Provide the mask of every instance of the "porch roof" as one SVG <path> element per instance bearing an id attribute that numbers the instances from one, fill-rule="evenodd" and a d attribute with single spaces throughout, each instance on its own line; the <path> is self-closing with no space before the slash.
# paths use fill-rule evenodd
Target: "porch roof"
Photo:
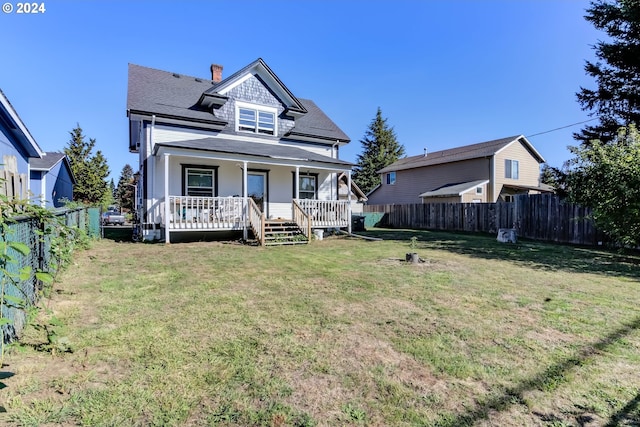
<path id="1" fill-rule="evenodd" d="M 428 197 L 443 197 L 460 196 L 465 193 L 477 187 L 488 183 L 490 180 L 477 180 L 468 182 L 453 184 L 449 184 L 441 187 L 437 189 L 420 194 L 419 197 L 423 198 Z"/>
<path id="2" fill-rule="evenodd" d="M 295 163 L 304 162 L 308 162 L 321 163 L 325 165 L 342 169 L 350 169 L 354 164 L 352 163 L 322 155 L 299 148 L 280 144 L 269 144 L 219 138 L 204 138 L 200 139 L 182 141 L 160 142 L 156 143 L 154 149 L 154 154 L 157 154 L 160 147 L 180 148 L 215 153 L 237 154 L 243 156 L 248 156 L 261 157 L 266 159 L 290 161 Z"/>

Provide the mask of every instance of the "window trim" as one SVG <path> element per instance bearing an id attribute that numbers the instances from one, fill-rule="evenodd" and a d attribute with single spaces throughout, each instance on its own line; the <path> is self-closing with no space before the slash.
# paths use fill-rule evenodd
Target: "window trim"
<path id="1" fill-rule="evenodd" d="M 218 166 L 207 165 L 189 164 L 181 164 L 182 172 L 182 195 L 192 197 L 218 197 Z M 188 196 L 188 183 L 187 174 L 189 170 L 208 170 L 212 171 L 213 187 L 213 196 Z"/>
<path id="2" fill-rule="evenodd" d="M 385 175 L 385 183 L 388 185 L 395 185 L 397 178 L 396 171 L 390 171 L 392 172 L 387 172 Z M 390 178 L 393 176 L 393 179 Z"/>
<path id="3" fill-rule="evenodd" d="M 519 160 L 509 159 L 505 159 L 505 178 L 510 179 L 518 180 L 519 178 Z"/>
<path id="4" fill-rule="evenodd" d="M 238 101 L 235 102 L 235 131 L 237 132 L 257 135 L 276 136 L 278 135 L 278 110 L 274 107 L 265 106 Z M 248 125 L 241 125 L 240 120 L 240 116 L 241 110 L 244 110 L 253 112 L 254 119 L 252 121 L 254 124 L 253 130 L 250 130 Z M 273 117 L 273 122 L 267 124 L 270 126 L 264 126 L 268 122 L 260 119 L 261 114 L 267 114 Z M 271 125 L 273 129 L 270 128 Z"/>
<path id="5" fill-rule="evenodd" d="M 298 178 L 307 177 L 313 177 L 315 181 L 315 186 L 313 198 L 310 200 L 318 200 L 319 173 L 302 173 L 298 173 Z M 292 172 L 293 176 L 293 192 L 292 197 L 296 199 L 296 192 L 298 193 L 298 197 L 302 199 L 300 196 L 300 190 L 296 191 L 299 185 L 299 182 L 296 182 L 296 176 L 295 172 Z"/>

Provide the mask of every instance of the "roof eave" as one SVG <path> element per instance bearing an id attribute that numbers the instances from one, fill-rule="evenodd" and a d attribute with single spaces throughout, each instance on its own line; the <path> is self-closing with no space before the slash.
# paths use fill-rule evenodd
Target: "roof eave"
<path id="1" fill-rule="evenodd" d="M 156 123 L 179 124 L 190 124 L 195 123 L 209 126 L 209 128 L 221 130 L 229 123 L 227 121 L 216 119 L 217 120 L 192 118 L 181 116 L 138 110 L 132 110 L 127 111 L 130 118 L 134 115 L 141 116 L 140 118 L 146 118 L 150 119 L 155 116 L 156 120 Z"/>
<path id="2" fill-rule="evenodd" d="M 315 135 L 307 133 L 298 132 L 291 130 L 283 136 L 287 137 L 294 136 L 304 140 L 304 139 L 313 140 L 315 141 L 320 140 L 328 142 L 332 144 L 337 143 L 341 145 L 350 143 L 350 139 L 339 138 L 319 135 Z"/>
<path id="3" fill-rule="evenodd" d="M 45 154 L 44 152 L 39 146 L 14 108 L 8 99 L 0 89 L 0 111 L 10 122 L 9 124 L 13 126 L 16 129 L 8 129 L 19 142 L 29 157 L 34 158 L 42 158 Z"/>
<path id="4" fill-rule="evenodd" d="M 204 92 L 200 97 L 197 104 L 207 109 L 217 108 L 223 105 L 227 102 L 229 98 L 225 96 L 215 93 L 210 93 Z"/>

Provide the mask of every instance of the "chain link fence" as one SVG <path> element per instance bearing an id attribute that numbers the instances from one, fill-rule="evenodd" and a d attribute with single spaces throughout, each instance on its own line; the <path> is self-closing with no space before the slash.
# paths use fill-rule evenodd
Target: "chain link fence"
<path id="1" fill-rule="evenodd" d="M 100 215 L 99 208 L 78 208 L 74 209 L 55 211 L 53 220 L 48 223 L 43 223 L 39 218 L 20 216 L 14 218 L 15 222 L 11 223 L 7 235 L 8 240 L 22 243 L 30 249 L 28 254 L 24 255 L 9 247 L 9 254 L 15 262 L 8 263 L 6 269 L 9 273 L 4 277 L 0 274 L 0 279 L 5 281 L 5 294 L 23 300 L 26 306 L 34 306 L 38 300 L 43 285 L 37 279 L 35 273 L 39 271 L 55 274 L 58 267 L 58 263 L 53 252 L 53 241 L 60 238 L 62 228 L 58 225 L 61 223 L 80 233 L 85 233 L 90 239 L 96 239 L 100 237 Z M 2 317 L 9 319 L 10 323 L 2 327 L 3 341 L 9 343 L 17 339 L 26 322 L 26 311 L 22 308 L 5 304 L 2 308 Z M 30 267 L 30 273 L 28 277 L 18 278 L 25 267 Z M 69 241 L 60 243 L 73 245 L 73 236 L 69 236 Z"/>

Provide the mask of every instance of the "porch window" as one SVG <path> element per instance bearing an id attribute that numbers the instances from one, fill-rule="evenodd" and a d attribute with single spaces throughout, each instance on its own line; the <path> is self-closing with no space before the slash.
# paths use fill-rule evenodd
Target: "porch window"
<path id="1" fill-rule="evenodd" d="M 309 175 L 300 175 L 299 190 L 299 199 L 317 199 L 317 176 Z"/>
<path id="2" fill-rule="evenodd" d="M 215 169 L 204 167 L 183 167 L 184 171 L 184 194 L 188 196 L 210 197 L 214 197 L 216 192 L 215 189 Z"/>
<path id="3" fill-rule="evenodd" d="M 519 162 L 518 160 L 514 160 L 506 159 L 505 162 L 505 178 L 515 179 L 519 179 Z"/>
<path id="4" fill-rule="evenodd" d="M 238 126 L 238 131 L 247 132 L 270 135 L 276 135 L 276 110 L 267 107 L 259 108 L 250 108 L 239 104 L 237 108 Z"/>
<path id="5" fill-rule="evenodd" d="M 298 195 L 300 199 L 317 199 L 318 178 L 318 174 L 308 173 L 302 174 L 301 172 L 299 175 L 299 180 L 296 184 L 295 174 L 296 173 L 292 172 L 293 180 L 293 197 L 296 198 L 296 185 L 298 189 Z"/>

